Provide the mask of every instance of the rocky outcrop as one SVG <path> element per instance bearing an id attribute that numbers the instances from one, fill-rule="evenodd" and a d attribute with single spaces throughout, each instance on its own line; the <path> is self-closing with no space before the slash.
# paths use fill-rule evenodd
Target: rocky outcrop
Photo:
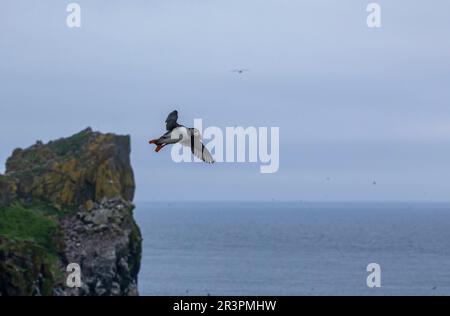
<path id="1" fill-rule="evenodd" d="M 58 208 L 78 206 L 90 201 L 99 201 L 103 198 L 111 198 L 120 196 L 127 200 L 132 201 L 135 188 L 133 174 L 130 163 L 130 141 L 128 136 L 119 136 L 112 134 L 93 133 L 89 128 L 69 138 L 56 140 L 45 145 L 39 141 L 28 149 L 16 149 L 6 163 L 6 176 L 15 180 L 17 185 L 16 193 L 19 198 L 26 201 L 31 201 L 36 199 L 48 201 Z"/>
<path id="2" fill-rule="evenodd" d="M 130 162 L 130 137 L 94 132 L 89 128 L 68 138 L 61 139 L 44 144 L 40 142 L 26 149 L 16 149 L 6 163 L 6 175 L 0 175 L 0 295 L 137 295 L 137 275 L 140 267 L 141 245 L 141 234 L 133 218 L 134 177 Z M 78 288 L 69 288 L 65 285 L 66 267 L 68 263 L 80 264 L 82 286 Z"/>

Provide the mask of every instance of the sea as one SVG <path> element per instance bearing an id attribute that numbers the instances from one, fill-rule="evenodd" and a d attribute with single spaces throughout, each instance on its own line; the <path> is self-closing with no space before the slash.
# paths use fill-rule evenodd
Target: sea
<path id="1" fill-rule="evenodd" d="M 166 295 L 179 296 L 202 295 L 240 296 L 341 295 L 450 295 L 450 203 L 335 203 L 275 202 L 264 203 L 254 202 L 137 202 L 134 215 L 143 235 L 143 252 L 138 282 L 140 295 Z"/>

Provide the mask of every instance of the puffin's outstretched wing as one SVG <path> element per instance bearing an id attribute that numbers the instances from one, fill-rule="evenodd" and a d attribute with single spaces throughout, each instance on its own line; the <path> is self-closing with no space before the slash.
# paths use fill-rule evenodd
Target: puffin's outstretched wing
<path id="1" fill-rule="evenodd" d="M 194 139 L 192 136 L 191 141 L 191 150 L 194 155 L 198 158 L 202 160 L 207 163 L 214 163 L 215 161 L 211 154 L 201 141 L 198 139 Z"/>
<path id="2" fill-rule="evenodd" d="M 168 116 L 165 122 L 166 124 L 166 129 L 167 131 L 171 131 L 180 125 L 177 122 L 178 116 L 178 112 L 175 110 L 168 115 Z"/>

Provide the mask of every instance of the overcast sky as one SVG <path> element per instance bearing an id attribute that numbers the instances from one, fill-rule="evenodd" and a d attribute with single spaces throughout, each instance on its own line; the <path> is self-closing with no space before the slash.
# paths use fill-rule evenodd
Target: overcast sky
<path id="1" fill-rule="evenodd" d="M 446 0 L 424 1 L 379 1 L 382 9 L 382 29 L 369 29 L 366 24 L 366 5 L 371 1 L 227 0 L 77 1 L 81 6 L 81 29 L 71 29 L 66 26 L 66 6 L 70 1 L 37 1 L 3 0 L 0 5 L 0 159 L 2 166 L 15 147 L 28 147 L 38 139 L 45 141 L 75 133 L 90 125 L 95 130 L 132 135 L 132 160 L 137 183 L 136 200 L 224 200 L 403 201 L 449 201 L 450 195 L 450 2 Z M 164 133 L 164 120 L 172 109 L 178 109 L 181 123 L 192 126 L 194 118 L 202 118 L 204 126 L 278 126 L 280 130 L 280 170 L 274 174 L 260 174 L 258 164 L 175 164 L 170 158 L 170 149 L 155 154 L 147 141 Z M 236 68 L 249 68 L 249 72 L 240 75 L 232 72 Z"/>

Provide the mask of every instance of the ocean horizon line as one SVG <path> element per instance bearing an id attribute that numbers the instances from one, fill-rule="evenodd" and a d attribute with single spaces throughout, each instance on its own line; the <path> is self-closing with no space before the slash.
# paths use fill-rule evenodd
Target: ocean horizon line
<path id="1" fill-rule="evenodd" d="M 381 201 L 361 201 L 343 200 L 331 201 L 309 200 L 242 200 L 216 200 L 218 201 L 210 200 L 181 200 L 177 201 L 169 200 L 137 200 L 132 203 L 141 203 L 180 204 L 188 203 L 190 204 L 194 203 L 199 204 L 199 203 L 208 204 L 214 203 L 229 204 L 241 203 L 245 204 L 268 203 L 275 203 L 316 204 L 450 204 L 450 200 L 448 201 L 431 200 L 431 201 L 422 200 L 412 201 L 405 200 Z"/>

